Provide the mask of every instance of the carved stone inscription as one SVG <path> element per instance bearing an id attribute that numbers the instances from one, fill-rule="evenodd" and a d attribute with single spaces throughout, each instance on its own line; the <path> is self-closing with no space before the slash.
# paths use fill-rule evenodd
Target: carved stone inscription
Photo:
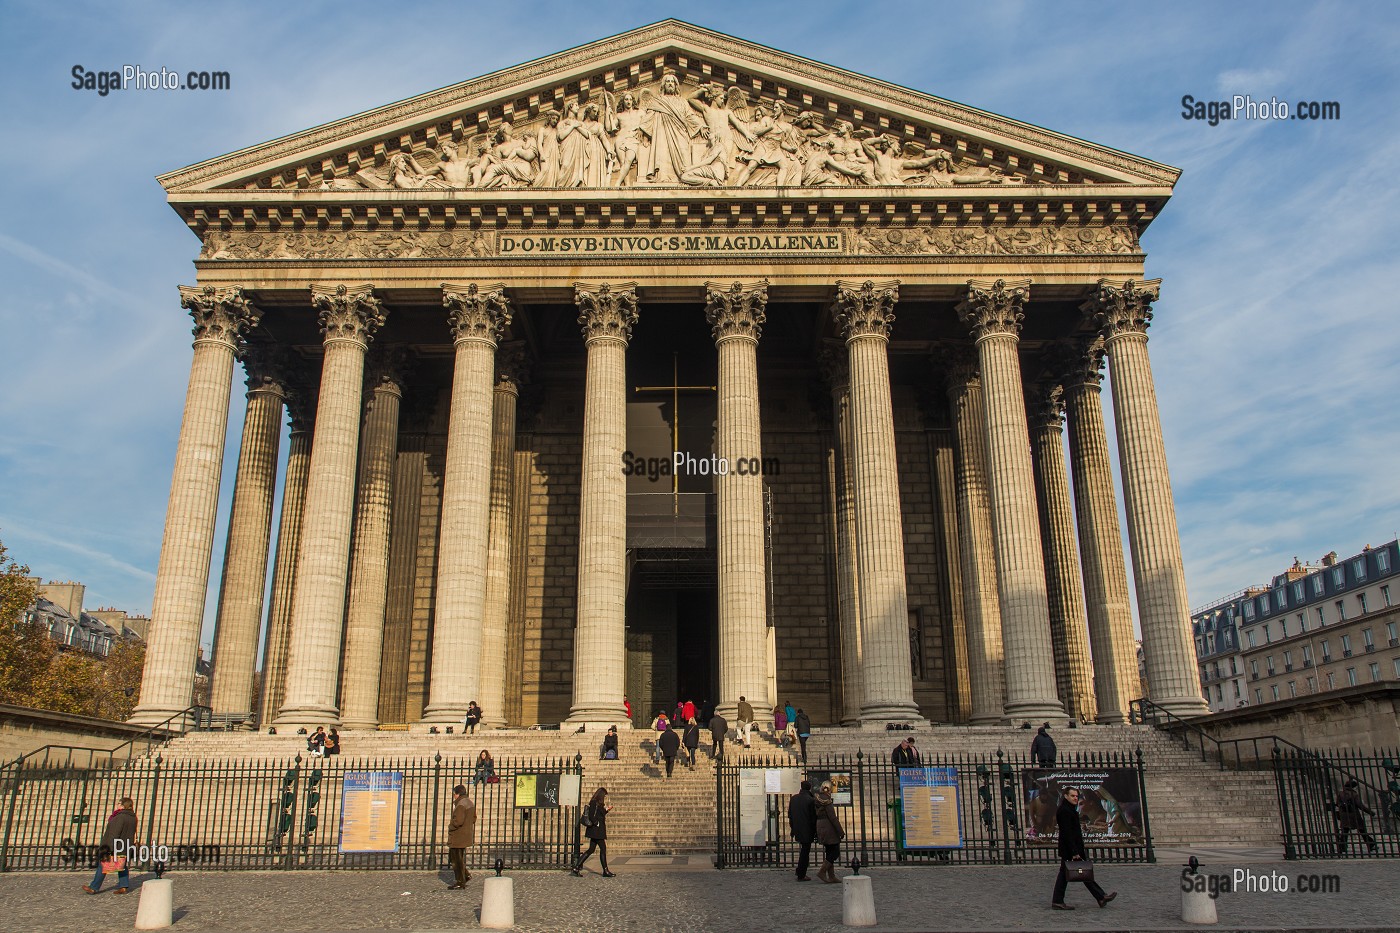
<path id="1" fill-rule="evenodd" d="M 497 235 L 497 254 L 503 256 L 566 255 L 761 254 L 774 253 L 817 254 L 842 254 L 846 252 L 845 235 L 839 231 L 795 234 L 780 233 L 724 234 L 663 234 L 613 235 L 599 234 Z"/>

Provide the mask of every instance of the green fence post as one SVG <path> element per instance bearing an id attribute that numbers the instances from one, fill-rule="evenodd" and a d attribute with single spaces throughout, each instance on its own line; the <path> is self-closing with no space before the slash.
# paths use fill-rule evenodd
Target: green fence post
<path id="1" fill-rule="evenodd" d="M 162 768 L 163 757 L 157 753 L 154 763 L 148 797 L 148 813 L 147 828 L 144 841 L 154 849 L 154 831 L 160 775 Z"/>
<path id="2" fill-rule="evenodd" d="M 440 798 L 441 770 L 442 755 L 435 751 L 434 762 L 430 836 L 427 848 L 428 869 L 436 871 L 439 867 L 439 863 L 436 853 Z"/>
<path id="3" fill-rule="evenodd" d="M 18 762 L 14 766 L 14 773 L 11 785 L 3 834 L 0 838 L 0 872 L 8 872 L 8 856 L 13 820 L 17 805 L 17 799 L 22 778 L 22 768 Z"/>
<path id="4" fill-rule="evenodd" d="M 717 869 L 722 869 L 726 867 L 723 826 L 723 779 L 725 764 L 723 757 L 717 757 L 715 761 L 716 837 L 716 856 L 714 864 Z"/>
<path id="5" fill-rule="evenodd" d="M 1279 747 L 1275 746 L 1272 751 L 1273 764 L 1276 781 L 1276 791 L 1280 814 L 1281 826 L 1283 831 L 1285 855 L 1285 860 L 1295 860 L 1297 856 L 1289 819 L 1287 797 L 1282 758 Z"/>
<path id="6" fill-rule="evenodd" d="M 1139 790 L 1139 799 L 1143 825 L 1143 830 L 1146 848 L 1146 858 L 1149 863 L 1156 863 L 1155 853 L 1150 826 L 1148 807 L 1148 797 L 1146 788 L 1144 755 L 1140 746 L 1135 749 L 1136 768 Z"/>

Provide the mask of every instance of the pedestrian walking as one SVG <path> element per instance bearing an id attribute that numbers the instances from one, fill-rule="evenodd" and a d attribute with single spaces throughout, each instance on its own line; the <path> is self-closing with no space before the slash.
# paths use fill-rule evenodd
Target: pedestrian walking
<path id="1" fill-rule="evenodd" d="M 807 763 L 807 742 L 811 732 L 810 719 L 802 708 L 798 708 L 794 722 L 797 736 L 800 744 L 802 762 Z"/>
<path id="2" fill-rule="evenodd" d="M 694 701 L 686 700 L 682 706 L 681 717 L 681 722 L 686 723 L 695 718 L 697 714 L 697 710 Z"/>
<path id="3" fill-rule="evenodd" d="M 788 723 L 790 725 L 795 721 L 796 711 L 791 701 L 789 700 L 784 703 L 784 713 Z"/>
<path id="4" fill-rule="evenodd" d="M 810 880 L 807 873 L 810 862 L 811 847 L 816 838 L 817 826 L 817 808 L 810 781 L 804 780 L 801 784 L 799 793 L 790 798 L 788 812 L 791 834 L 800 847 L 796 870 L 797 881 L 802 882 Z"/>
<path id="5" fill-rule="evenodd" d="M 1337 852 L 1339 856 L 1347 855 L 1347 838 L 1350 832 L 1357 831 L 1367 846 L 1369 852 L 1375 852 L 1378 848 L 1376 840 L 1367 830 L 1363 814 L 1372 814 L 1372 810 L 1362 803 L 1359 794 L 1359 783 L 1354 779 L 1350 779 L 1345 782 L 1342 790 L 1338 796 L 1335 808 L 1335 817 L 1337 824 Z"/>
<path id="6" fill-rule="evenodd" d="M 728 723 L 717 710 L 709 721 L 709 727 L 712 738 L 712 744 L 711 755 L 712 759 L 723 757 L 725 740 L 727 736 Z"/>
<path id="7" fill-rule="evenodd" d="M 1062 910 L 1073 910 L 1073 906 L 1064 902 L 1068 882 L 1067 863 L 1088 862 L 1088 857 L 1082 835 L 1078 810 L 1080 791 L 1072 787 L 1065 790 L 1056 813 L 1058 832 L 1058 852 L 1061 862 L 1052 897 L 1052 908 Z M 1093 878 L 1091 872 L 1089 877 L 1083 881 L 1087 890 L 1094 896 L 1101 909 L 1117 897 L 1117 892 L 1105 893 Z"/>
<path id="8" fill-rule="evenodd" d="M 340 735 L 336 727 L 332 727 L 326 739 L 325 746 L 325 756 L 335 756 L 339 755 L 341 750 L 340 739 Z"/>
<path id="9" fill-rule="evenodd" d="M 901 743 L 892 751 L 892 761 L 896 767 L 918 767 L 922 764 L 919 752 L 915 746 L 915 741 L 913 737 L 905 737 Z"/>
<path id="10" fill-rule="evenodd" d="M 606 818 L 613 808 L 606 804 L 607 788 L 599 786 L 580 815 L 580 823 L 584 828 L 584 834 L 590 841 L 589 847 L 580 857 L 571 870 L 572 875 L 581 877 L 581 870 L 584 864 L 596 849 L 599 853 L 603 877 L 610 878 L 616 876 L 608 869 L 606 845 Z"/>
<path id="11" fill-rule="evenodd" d="M 130 853 L 134 850 L 137 820 L 134 810 L 134 800 L 130 797 L 122 797 L 117 807 L 109 817 L 98 847 L 98 861 L 92 882 L 82 888 L 89 894 L 97 894 L 101 888 L 106 874 L 115 871 L 118 875 L 115 893 L 124 894 L 129 892 L 129 877 Z"/>
<path id="12" fill-rule="evenodd" d="M 694 771 L 696 754 L 700 739 L 700 729 L 695 719 L 691 718 L 686 722 L 683 738 L 683 742 L 687 755 L 689 768 Z"/>
<path id="13" fill-rule="evenodd" d="M 786 730 L 789 721 L 783 708 L 775 706 L 773 711 L 774 721 L 774 730 L 773 734 L 775 738 L 781 736 Z"/>
<path id="14" fill-rule="evenodd" d="M 481 749 L 476 763 L 473 784 L 479 784 L 496 783 L 495 779 L 494 760 L 487 749 Z"/>
<path id="15" fill-rule="evenodd" d="M 452 792 L 452 812 L 448 827 L 449 862 L 454 875 L 455 882 L 448 889 L 463 889 L 472 876 L 466 866 L 465 852 L 467 848 L 475 844 L 476 807 L 473 800 L 468 796 L 466 786 L 457 783 Z"/>
<path id="16" fill-rule="evenodd" d="M 466 712 L 464 724 L 468 734 L 474 734 L 476 726 L 479 724 L 483 717 L 483 711 L 474 700 L 470 702 Z"/>
<path id="17" fill-rule="evenodd" d="M 740 696 L 736 714 L 737 720 L 737 739 L 742 742 L 745 748 L 751 747 L 751 740 L 750 735 L 753 723 L 754 714 L 753 709 L 744 696 Z"/>
<path id="18" fill-rule="evenodd" d="M 609 730 L 604 739 L 600 751 L 600 760 L 617 760 L 619 756 L 619 736 L 616 726 L 610 726 Z"/>
<path id="19" fill-rule="evenodd" d="M 832 785 L 828 782 L 823 782 L 814 798 L 816 814 L 816 839 L 824 846 L 824 863 L 817 873 L 819 879 L 826 883 L 837 883 L 839 879 L 835 876 L 835 868 L 839 858 L 840 843 L 846 836 L 832 799 Z M 799 709 L 798 714 L 803 715 Z"/>
<path id="20" fill-rule="evenodd" d="M 682 700 L 678 700 L 670 720 L 673 725 L 677 723 L 683 723 L 684 703 Z"/>
<path id="21" fill-rule="evenodd" d="M 654 730 L 653 757 L 654 764 L 661 764 L 660 737 L 670 726 L 665 712 L 661 711 L 653 721 L 652 728 Z"/>
<path id="22" fill-rule="evenodd" d="M 671 778 L 676 756 L 681 743 L 679 734 L 668 724 L 667 729 L 659 736 L 658 745 L 665 762 L 666 777 Z"/>
<path id="23" fill-rule="evenodd" d="M 626 695 L 624 695 L 623 703 L 626 717 L 630 722 L 632 719 L 632 709 L 630 701 Z"/>
<path id="24" fill-rule="evenodd" d="M 1055 767 L 1057 751 L 1055 744 L 1049 733 L 1050 727 L 1048 721 L 1039 728 L 1031 746 L 1031 756 L 1034 763 L 1042 767 Z"/>

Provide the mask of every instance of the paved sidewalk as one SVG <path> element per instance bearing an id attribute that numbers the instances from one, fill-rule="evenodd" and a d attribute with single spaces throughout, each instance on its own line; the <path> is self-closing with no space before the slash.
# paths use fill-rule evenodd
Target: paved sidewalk
<path id="1" fill-rule="evenodd" d="M 614 880 L 598 876 L 596 855 L 583 879 L 560 872 L 523 872 L 515 875 L 517 931 L 579 931 L 767 933 L 786 930 L 820 933 L 841 932 L 841 886 L 796 882 L 787 872 L 701 870 L 699 866 L 617 866 Z M 1119 898 L 1105 910 L 1098 909 L 1081 888 L 1072 885 L 1068 900 L 1079 908 L 1071 912 L 1051 911 L 1048 904 L 1055 873 L 1051 867 L 879 868 L 872 871 L 880 931 L 999 931 L 1200 930 L 1180 922 L 1180 866 L 1165 860 L 1157 865 L 1103 866 L 1099 877 Z M 446 876 L 409 872 L 172 872 L 177 912 L 176 933 L 200 931 L 461 930 L 477 928 L 483 877 L 476 873 L 467 891 L 446 891 Z M 1400 930 L 1400 862 L 1271 862 L 1238 861 L 1257 874 L 1278 870 L 1295 879 L 1300 874 L 1337 874 L 1342 881 L 1339 894 L 1230 893 L 1219 897 L 1220 930 Z M 83 894 L 86 873 L 0 875 L 0 928 L 25 933 L 97 933 L 132 930 L 138 895 Z M 1225 872 L 1234 865 L 1208 860 L 1208 870 Z"/>

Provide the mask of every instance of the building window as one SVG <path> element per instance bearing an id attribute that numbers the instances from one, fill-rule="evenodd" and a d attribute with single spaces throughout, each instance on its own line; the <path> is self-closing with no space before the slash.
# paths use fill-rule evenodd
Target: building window
<path id="1" fill-rule="evenodd" d="M 1326 675 L 1327 685 L 1327 689 L 1331 690 L 1335 688 L 1335 680 L 1334 673 L 1329 671 Z"/>
<path id="2" fill-rule="evenodd" d="M 1400 658 L 1394 658 L 1393 661 L 1393 666 L 1395 670 L 1395 674 L 1397 678 L 1400 678 Z"/>
<path id="3" fill-rule="evenodd" d="M 1343 600 L 1337 600 L 1334 605 L 1337 611 L 1338 621 L 1346 621 L 1345 605 Z"/>
<path id="4" fill-rule="evenodd" d="M 1238 700 L 1242 697 L 1241 688 L 1239 681 L 1233 681 L 1234 691 L 1234 698 Z M 1400 677 L 1400 659 L 1396 659 L 1396 663 L 1398 675 Z"/>
<path id="5" fill-rule="evenodd" d="M 1293 591 L 1294 601 L 1300 603 L 1304 601 L 1305 597 L 1305 592 L 1304 585 L 1301 581 L 1293 583 Z"/>
<path id="6" fill-rule="evenodd" d="M 1273 655 L 1266 656 L 1266 666 L 1268 674 L 1271 676 L 1275 674 L 1275 665 Z"/>
<path id="7" fill-rule="evenodd" d="M 1232 656 L 1230 659 L 1230 671 L 1231 675 L 1238 675 L 1237 658 Z"/>
<path id="8" fill-rule="evenodd" d="M 1246 620 L 1253 620 L 1255 616 L 1254 603 L 1252 599 L 1243 603 L 1243 615 Z"/>
<path id="9" fill-rule="evenodd" d="M 1319 627 L 1325 626 L 1325 613 L 1323 607 L 1319 606 L 1315 610 Z"/>
<path id="10" fill-rule="evenodd" d="M 1391 647 L 1395 647 L 1400 644 L 1400 638 L 1397 637 L 1397 622 L 1389 622 L 1386 628 L 1389 641 Z"/>
<path id="11" fill-rule="evenodd" d="M 1341 564 L 1332 569 L 1332 581 L 1334 588 L 1342 588 L 1345 584 L 1345 568 Z"/>
<path id="12" fill-rule="evenodd" d="M 1287 626 L 1287 622 L 1286 618 L 1280 620 L 1281 638 L 1288 638 Z"/>
<path id="13" fill-rule="evenodd" d="M 1271 632 L 1269 624 L 1265 623 L 1263 626 L 1263 632 L 1266 645 L 1271 643 Z"/>
<path id="14" fill-rule="evenodd" d="M 1287 683 L 1288 690 L 1290 698 L 1296 698 L 1297 694 L 1296 681 L 1290 679 Z"/>
<path id="15" fill-rule="evenodd" d="M 1297 613 L 1297 619 L 1299 626 L 1300 633 L 1306 633 L 1307 631 L 1306 613 Z"/>
<path id="16" fill-rule="evenodd" d="M 1286 608 L 1287 603 L 1286 592 L 1285 588 L 1280 588 L 1275 591 L 1275 601 L 1277 608 L 1282 609 Z"/>
<path id="17" fill-rule="evenodd" d="M 1375 646 L 1374 643 L 1373 630 L 1368 627 L 1362 631 L 1364 647 L 1368 651 L 1373 651 Z"/>
<path id="18" fill-rule="evenodd" d="M 1353 574 L 1356 580 L 1361 581 L 1366 579 L 1365 557 L 1356 559 L 1352 563 Z"/>
<path id="19" fill-rule="evenodd" d="M 1322 659 L 1324 663 L 1331 662 L 1331 656 L 1329 639 L 1323 638 L 1320 643 Z"/>
<path id="20" fill-rule="evenodd" d="M 1313 596 L 1321 596 L 1324 592 L 1324 582 L 1322 573 L 1317 573 L 1311 577 Z"/>
<path id="21" fill-rule="evenodd" d="M 1317 693 L 1316 677 L 1309 676 L 1307 679 L 1308 693 Z"/>
<path id="22" fill-rule="evenodd" d="M 1255 692 L 1256 698 L 1256 703 L 1263 704 L 1263 694 L 1261 689 L 1256 688 Z"/>
<path id="23" fill-rule="evenodd" d="M 1346 670 L 1349 686 L 1356 686 L 1358 682 L 1356 674 L 1356 669 L 1353 667 L 1346 668 Z"/>
<path id="24" fill-rule="evenodd" d="M 1382 549 L 1376 553 L 1376 559 L 1378 571 L 1383 574 L 1390 570 L 1390 556 L 1388 550 Z"/>
<path id="25" fill-rule="evenodd" d="M 1278 701 L 1280 698 L 1279 686 L 1275 684 L 1271 686 L 1272 701 Z"/>
<path id="26" fill-rule="evenodd" d="M 1352 653 L 1351 641 L 1349 633 L 1341 636 L 1341 645 L 1344 658 L 1345 657 L 1350 657 Z"/>
<path id="27" fill-rule="evenodd" d="M 1217 684 L 1215 688 L 1216 696 L 1215 698 L 1217 703 L 1223 703 L 1223 688 L 1221 684 Z"/>
<path id="28" fill-rule="evenodd" d="M 1359 613 L 1364 615 L 1367 611 L 1367 603 L 1366 594 L 1364 592 L 1356 594 Z"/>
<path id="29" fill-rule="evenodd" d="M 1302 654 L 1305 666 L 1311 664 L 1312 660 L 1312 655 L 1311 646 L 1306 644 L 1302 646 Z"/>
<path id="30" fill-rule="evenodd" d="M 1380 587 L 1380 591 L 1384 606 L 1389 607 L 1392 605 L 1389 585 Z"/>
<path id="31" fill-rule="evenodd" d="M 1370 677 L 1372 682 L 1377 682 L 1381 679 L 1379 662 L 1371 662 L 1369 666 Z"/>
<path id="32" fill-rule="evenodd" d="M 1291 671 L 1293 667 L 1293 663 L 1292 659 L 1291 650 L 1285 651 L 1283 655 L 1285 668 L 1286 671 Z"/>
<path id="33" fill-rule="evenodd" d="M 1250 630 L 1247 634 L 1247 638 L 1249 647 L 1252 648 L 1256 647 L 1256 635 L 1254 631 Z"/>
<path id="34" fill-rule="evenodd" d="M 1251 659 L 1250 664 L 1252 678 L 1257 679 L 1259 676 L 1259 668 L 1257 659 Z"/>

